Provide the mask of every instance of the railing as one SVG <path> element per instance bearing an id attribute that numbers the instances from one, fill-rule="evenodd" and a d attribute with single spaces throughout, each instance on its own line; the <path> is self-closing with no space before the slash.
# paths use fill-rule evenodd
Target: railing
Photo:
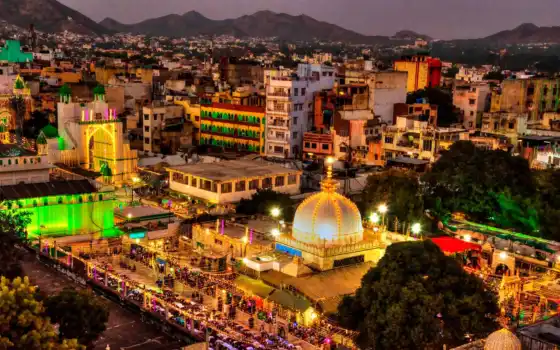
<path id="1" fill-rule="evenodd" d="M 268 92 L 267 95 L 267 97 L 283 97 L 288 98 L 292 96 L 286 92 Z"/>
<path id="2" fill-rule="evenodd" d="M 292 112 L 292 108 L 271 108 L 267 107 L 267 113 L 279 114 L 283 115 L 287 115 Z"/>

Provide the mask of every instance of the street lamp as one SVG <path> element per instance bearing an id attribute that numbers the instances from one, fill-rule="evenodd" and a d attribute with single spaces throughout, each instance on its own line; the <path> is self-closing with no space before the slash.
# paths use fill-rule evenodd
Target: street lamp
<path id="1" fill-rule="evenodd" d="M 420 223 L 414 223 L 411 228 L 412 233 L 415 235 L 419 235 L 421 231 L 421 227 Z"/>
<path id="2" fill-rule="evenodd" d="M 386 204 L 381 204 L 378 206 L 378 210 L 382 215 L 382 225 L 386 224 L 385 223 L 385 214 L 387 213 L 388 209 L 388 208 Z"/>
<path id="3" fill-rule="evenodd" d="M 137 177 L 133 177 L 132 180 L 131 193 L 131 206 L 133 205 L 134 199 L 134 190 L 135 184 L 136 184 L 141 180 Z"/>
<path id="4" fill-rule="evenodd" d="M 277 218 L 280 216 L 281 212 L 280 208 L 276 207 L 274 207 L 271 209 L 271 213 L 272 217 Z"/>
<path id="5" fill-rule="evenodd" d="M 132 219 L 133 215 L 130 213 L 129 214 L 128 212 L 127 217 L 129 221 Z"/>
<path id="6" fill-rule="evenodd" d="M 380 218 L 378 214 L 374 212 L 374 213 L 371 214 L 369 218 L 370 222 L 376 225 L 379 223 Z"/>
<path id="7" fill-rule="evenodd" d="M 275 228 L 271 230 L 271 233 L 274 238 L 275 236 L 275 238 L 280 236 L 280 230 L 276 228 Z"/>

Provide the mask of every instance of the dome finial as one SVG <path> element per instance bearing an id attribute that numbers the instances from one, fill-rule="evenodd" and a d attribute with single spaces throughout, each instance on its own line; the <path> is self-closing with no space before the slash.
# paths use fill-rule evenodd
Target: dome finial
<path id="1" fill-rule="evenodd" d="M 324 192 L 331 192 L 335 191 L 338 185 L 338 183 L 337 182 L 333 180 L 333 165 L 335 161 L 336 160 L 332 157 L 327 157 L 325 161 L 327 165 L 326 177 L 321 183 L 321 187 Z"/>

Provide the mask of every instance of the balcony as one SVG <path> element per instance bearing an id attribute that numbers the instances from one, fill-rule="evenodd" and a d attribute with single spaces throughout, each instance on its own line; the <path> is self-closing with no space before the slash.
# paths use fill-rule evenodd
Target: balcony
<path id="1" fill-rule="evenodd" d="M 289 100 L 291 99 L 291 95 L 289 93 L 285 92 L 280 92 L 274 91 L 272 92 L 267 92 L 267 98 L 275 99 L 280 100 Z"/>
<path id="2" fill-rule="evenodd" d="M 281 142 L 283 143 L 288 142 L 288 136 L 286 135 L 282 136 L 272 135 L 267 135 L 266 140 L 268 141 L 277 142 Z"/>
<path id="3" fill-rule="evenodd" d="M 292 112 L 292 109 L 290 108 L 271 108 L 267 107 L 267 110 L 266 110 L 268 114 L 282 115 L 287 116 Z"/>
<path id="4" fill-rule="evenodd" d="M 276 128 L 289 128 L 289 121 L 287 120 L 282 120 L 276 119 L 266 125 L 269 127 Z"/>

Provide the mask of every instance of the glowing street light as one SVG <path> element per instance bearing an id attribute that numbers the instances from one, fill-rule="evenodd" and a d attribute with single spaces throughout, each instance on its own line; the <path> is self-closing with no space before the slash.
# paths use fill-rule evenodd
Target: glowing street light
<path id="1" fill-rule="evenodd" d="M 131 187 L 131 206 L 133 205 L 134 199 L 134 191 L 135 185 L 141 180 L 137 177 L 133 177 L 132 180 L 133 183 Z"/>
<path id="2" fill-rule="evenodd" d="M 370 222 L 374 224 L 378 224 L 380 219 L 379 215 L 375 212 L 371 214 L 369 218 Z"/>
<path id="3" fill-rule="evenodd" d="M 247 236 L 243 236 L 242 239 L 241 239 L 244 244 L 247 244 L 248 242 L 248 238 Z"/>
<path id="4" fill-rule="evenodd" d="M 379 204 L 378 210 L 381 214 L 385 214 L 388 210 L 388 208 L 386 204 L 381 204 L 380 206 Z"/>
<path id="5" fill-rule="evenodd" d="M 472 235 L 466 234 L 464 238 L 465 241 L 467 242 L 471 242 L 472 238 L 471 236 Z"/>
<path id="6" fill-rule="evenodd" d="M 280 208 L 276 207 L 275 207 L 271 209 L 271 213 L 272 217 L 277 218 L 280 216 L 281 212 Z"/>
<path id="7" fill-rule="evenodd" d="M 133 216 L 131 215 L 133 214 L 129 213 L 127 215 L 128 220 L 131 220 Z"/>
<path id="8" fill-rule="evenodd" d="M 416 235 L 420 234 L 421 230 L 421 226 L 420 223 L 414 223 L 411 228 L 412 233 Z"/>
<path id="9" fill-rule="evenodd" d="M 499 257 L 501 260 L 505 260 L 508 256 L 506 252 L 503 251 L 499 253 Z"/>
<path id="10" fill-rule="evenodd" d="M 387 205 L 385 204 L 381 204 L 378 206 L 378 210 L 382 215 L 382 225 L 385 225 L 385 214 L 387 213 L 388 209 Z"/>
<path id="11" fill-rule="evenodd" d="M 280 230 L 276 228 L 272 229 L 271 232 L 272 236 L 276 238 L 276 237 L 280 236 Z"/>

